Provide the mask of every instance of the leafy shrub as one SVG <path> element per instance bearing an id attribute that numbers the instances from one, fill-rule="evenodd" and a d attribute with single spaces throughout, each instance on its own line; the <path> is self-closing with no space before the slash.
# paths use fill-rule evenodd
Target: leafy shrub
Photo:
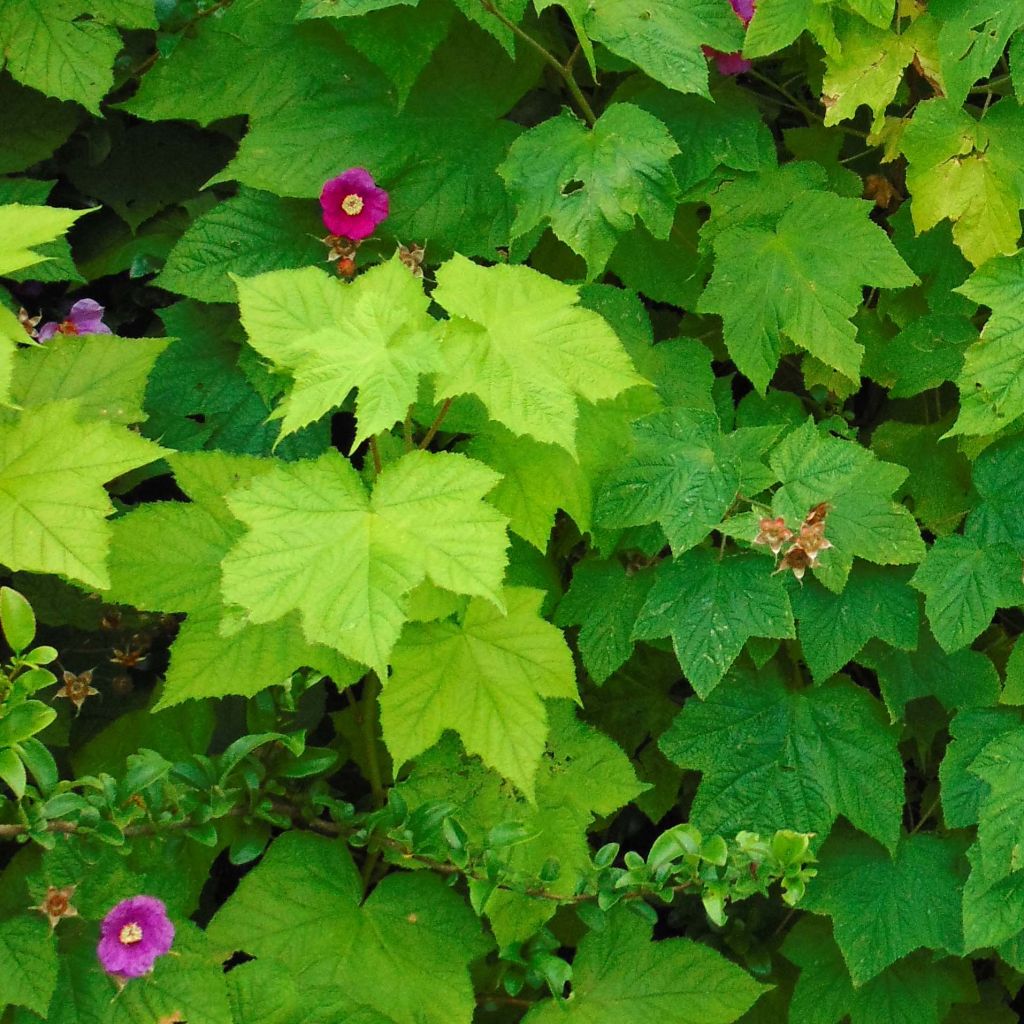
<path id="1" fill-rule="evenodd" d="M 1024 967 L 1023 801 L 1024 411 L 1024 8 L 1010 0 L 248 0 L 0 0 L 0 629 L 0 1022 L 458 1024 L 466 1021 L 864 1024 L 1014 1021 Z"/>

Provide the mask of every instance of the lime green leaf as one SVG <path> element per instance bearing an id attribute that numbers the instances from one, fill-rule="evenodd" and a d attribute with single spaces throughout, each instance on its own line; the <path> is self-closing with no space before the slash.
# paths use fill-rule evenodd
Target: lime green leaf
<path id="1" fill-rule="evenodd" d="M 675 215 L 678 187 L 668 161 L 680 151 L 665 125 L 647 111 L 624 102 L 611 105 L 590 128 L 568 111 L 549 119 L 519 137 L 510 148 L 508 159 L 498 168 L 517 207 L 512 236 L 521 237 L 548 223 L 555 234 L 586 260 L 591 278 L 602 272 L 620 236 L 641 218 L 655 238 L 667 239 Z"/>
<path id="2" fill-rule="evenodd" d="M 327 249 L 316 239 L 324 229 L 320 217 L 308 203 L 285 199 L 243 187 L 238 195 L 219 203 L 194 221 L 176 243 L 154 283 L 169 290 L 207 302 L 230 302 L 235 300 L 236 292 L 229 275 L 250 276 L 266 271 L 305 266 L 325 259 Z"/>
<path id="3" fill-rule="evenodd" d="M 514 782 L 532 800 L 534 795 L 534 781 L 549 729 L 543 698 L 577 697 L 572 656 L 560 631 L 539 616 L 543 592 L 524 588 L 508 588 L 503 595 L 507 615 L 481 599 L 473 600 L 461 621 L 407 625 L 392 655 L 392 672 L 380 699 L 383 735 L 396 764 L 404 763 L 435 743 L 445 729 L 457 730 L 467 750 Z"/>
<path id="4" fill-rule="evenodd" d="M 938 54 L 945 94 L 958 106 L 964 102 L 971 87 L 979 80 L 989 75 L 1003 54 L 1011 35 L 1024 26 L 1024 12 L 1014 3 L 1003 0 L 933 0 L 928 9 L 929 16 L 939 20 L 941 24 L 938 36 Z"/>
<path id="5" fill-rule="evenodd" d="M 122 46 L 121 38 L 117 30 L 104 22 L 104 4 L 90 4 L 73 0 L 0 0 L 0 50 L 6 58 L 8 71 L 17 81 L 59 99 L 76 101 L 95 114 L 99 114 L 99 102 L 113 84 L 112 65 Z M 84 14 L 93 15 L 87 19 L 80 18 Z"/>
<path id="6" fill-rule="evenodd" d="M 935 99 L 919 104 L 899 143 L 909 162 L 906 184 L 911 194 L 914 225 L 918 232 L 927 230 L 946 217 L 953 222 L 953 237 L 967 258 L 977 267 L 997 255 L 1015 253 L 1020 235 L 1019 211 L 1024 204 L 1024 113 L 1013 98 L 995 103 L 988 110 L 984 121 L 979 121 L 948 99 Z"/>
<path id="7" fill-rule="evenodd" d="M 47 922 L 43 917 L 24 913 L 17 917 L 0 922 L 0 956 L 5 966 L 0 978 L 0 1007 L 11 1004 L 27 1008 L 44 1018 L 57 982 L 57 954 L 54 940 Z"/>
<path id="8" fill-rule="evenodd" d="M 546 549 L 557 511 L 561 509 L 568 513 L 582 531 L 590 528 L 592 496 L 588 475 L 564 448 L 551 444 L 542 444 L 527 436 L 517 437 L 497 423 L 491 422 L 470 441 L 465 450 L 468 455 L 488 465 L 503 477 L 490 496 L 491 503 L 509 518 L 509 528 L 542 552 Z"/>
<path id="9" fill-rule="evenodd" d="M 207 934 L 221 949 L 241 949 L 259 958 L 275 959 L 289 968 L 304 993 L 316 985 L 328 985 L 344 995 L 351 1009 L 368 1007 L 397 1024 L 470 1024 L 476 1004 L 467 965 L 487 950 L 478 921 L 462 900 L 435 875 L 402 873 L 385 878 L 363 904 L 359 876 L 344 843 L 300 833 L 288 833 L 277 839 L 259 865 L 249 873 L 213 919 Z"/>
<path id="10" fill-rule="evenodd" d="M 770 461 L 782 484 L 773 497 L 773 511 L 790 523 L 800 523 L 811 508 L 822 502 L 828 503 L 827 534 L 835 549 L 822 555 L 822 560 L 851 560 L 855 556 L 879 564 L 905 564 L 919 561 L 924 553 L 924 546 L 913 517 L 905 507 L 893 503 L 890 495 L 906 479 L 906 469 L 892 464 L 878 461 L 872 453 L 858 444 L 823 435 L 810 420 L 789 435 L 773 450 Z"/>
<path id="11" fill-rule="evenodd" d="M 103 588 L 108 584 L 106 564 L 110 525 L 105 519 L 114 509 L 102 485 L 118 475 L 156 460 L 163 450 L 134 433 L 104 420 L 79 421 L 77 403 L 56 402 L 27 410 L 19 420 L 0 424 L 0 560 L 10 569 L 59 574 L 88 585 Z"/>
<path id="12" fill-rule="evenodd" d="M 881 230 L 869 220 L 870 203 L 806 187 L 791 168 L 785 176 L 768 175 L 722 189 L 712 197 L 712 216 L 703 233 L 715 256 L 714 270 L 698 309 L 723 316 L 726 345 L 737 367 L 763 392 L 778 365 L 784 336 L 849 378 L 858 379 L 863 347 L 855 341 L 857 331 L 851 319 L 862 302 L 862 286 L 903 287 L 918 281 Z M 828 257 L 829 250 L 841 248 L 850 257 L 839 262 Z M 778 194 L 784 186 L 790 195 Z"/>
<path id="13" fill-rule="evenodd" d="M 676 655 L 691 687 L 703 697 L 715 689 L 750 637 L 793 638 L 793 619 L 788 598 L 780 578 L 772 575 L 770 560 L 754 555 L 735 555 L 722 559 L 708 549 L 695 549 L 659 566 L 654 583 L 633 630 L 634 640 L 671 636 Z"/>
<path id="14" fill-rule="evenodd" d="M 62 209 L 45 206 L 25 206 L 18 204 L 0 206 L 0 275 L 8 275 L 13 271 L 38 264 L 48 258 L 31 250 L 59 238 L 82 216 L 91 211 Z"/>
<path id="15" fill-rule="evenodd" d="M 872 641 L 857 659 L 877 672 L 882 697 L 894 721 L 903 717 L 906 703 L 925 697 L 933 697 L 949 710 L 963 708 L 992 706 L 999 700 L 999 678 L 991 659 L 982 653 L 964 649 L 950 653 L 943 651 L 929 631 L 924 629 L 914 651 L 895 650 Z"/>
<path id="16" fill-rule="evenodd" d="M 1024 252 L 1009 257 L 995 258 L 979 269 L 957 290 L 974 301 L 988 306 L 992 311 L 979 340 L 967 349 L 963 370 L 958 382 L 961 393 L 961 409 L 959 417 L 950 433 L 973 435 L 993 433 L 1007 427 L 1024 413 L 1024 363 L 1021 354 L 1024 326 L 1021 321 L 1020 304 L 1024 296 Z"/>
<path id="17" fill-rule="evenodd" d="M 903 77 L 904 70 L 913 61 L 916 51 L 916 23 L 898 35 L 887 26 L 879 28 L 866 24 L 859 18 L 846 17 L 837 23 L 837 36 L 842 50 L 826 56 L 826 69 L 822 87 L 824 104 L 826 108 L 824 123 L 829 126 L 854 117 L 860 105 L 864 104 L 870 107 L 874 115 L 873 130 L 878 131 L 884 122 L 885 110 L 894 97 Z"/>
<path id="18" fill-rule="evenodd" d="M 801 968 L 790 1007 L 790 1019 L 806 1024 L 906 1024 L 941 1024 L 953 1003 L 975 1001 L 977 996 L 970 963 L 963 960 L 945 959 L 937 962 L 928 954 L 916 952 L 861 986 L 854 985 L 845 967 L 841 953 L 832 938 L 830 924 L 821 918 L 808 916 L 802 918 L 787 936 L 782 947 L 782 955 Z"/>
<path id="19" fill-rule="evenodd" d="M 416 398 L 420 376 L 439 367 L 438 324 L 426 313 L 429 302 L 420 283 L 396 257 L 347 284 L 314 269 L 275 271 L 239 285 L 241 313 L 253 349 L 293 377 L 293 384 L 273 415 L 282 420 L 282 437 L 290 434 L 316 421 L 343 402 L 350 390 L 357 389 L 355 446 L 403 419 Z M 287 334 L 280 329 L 289 310 L 295 310 Z"/>
<path id="20" fill-rule="evenodd" d="M 606 477 L 595 506 L 595 519 L 599 525 L 614 529 L 658 522 L 662 526 L 675 554 L 680 554 L 699 543 L 721 522 L 741 491 L 756 494 L 775 480 L 759 458 L 778 435 L 774 428 L 750 428 L 723 435 L 716 415 L 681 408 L 642 420 L 634 426 L 636 441 L 632 458 Z"/>
<path id="21" fill-rule="evenodd" d="M 856 657 L 870 638 L 878 637 L 895 647 L 910 651 L 916 646 L 919 628 L 918 597 L 907 585 L 908 573 L 857 561 L 841 594 L 834 594 L 816 582 L 809 583 L 796 591 L 793 601 L 794 612 L 798 620 L 798 634 L 806 661 L 816 682 L 827 679 Z"/>
<path id="22" fill-rule="evenodd" d="M 530 435 L 538 441 L 557 444 L 576 454 L 577 401 L 609 399 L 644 381 L 635 371 L 621 343 L 604 319 L 578 305 L 578 290 L 524 266 L 501 265 L 483 268 L 458 255 L 437 272 L 438 285 L 432 297 L 453 316 L 443 342 L 444 368 L 437 374 L 437 395 L 477 394 L 493 417 L 517 435 Z"/>
<path id="23" fill-rule="evenodd" d="M 654 579 L 654 573 L 631 571 L 616 561 L 587 560 L 579 563 L 574 567 L 571 585 L 558 606 L 555 622 L 561 626 L 580 625 L 578 644 L 584 665 L 593 680 L 599 684 L 604 682 L 627 661 L 634 649 L 633 631 Z"/>
<path id="24" fill-rule="evenodd" d="M 570 1021 L 574 1024 L 596 1024 L 612 1020 L 626 1024 L 642 1024 L 653 1019 L 666 1024 L 731 1024 L 755 1002 L 764 989 L 745 972 L 708 947 L 681 937 L 651 943 L 651 923 L 623 905 L 612 910 L 605 928 L 589 932 L 581 942 L 573 966 L 573 992 L 570 1000 L 548 999 L 537 1004 L 523 1019 L 526 1024 L 551 1024 L 556 1021 Z"/>
<path id="25" fill-rule="evenodd" d="M 604 44 L 610 51 L 632 62 L 652 78 L 680 92 L 709 96 L 707 61 L 700 47 L 704 45 L 726 52 L 739 50 L 743 37 L 742 24 L 728 5 L 714 0 L 652 0 L 641 7 L 631 0 L 599 0 L 590 4 L 585 21 L 585 30 L 591 39 Z"/>
<path id="26" fill-rule="evenodd" d="M 19 349 L 15 361 L 12 389 L 13 400 L 22 408 L 34 408 L 53 401 L 76 400 L 81 418 L 95 418 L 123 424 L 137 423 L 147 418 L 141 406 L 147 379 L 157 358 L 168 346 L 167 339 L 123 339 L 105 335 L 81 336 L 57 334 L 43 346 L 32 346 Z"/>
<path id="27" fill-rule="evenodd" d="M 1024 603 L 1021 557 L 1006 545 L 979 546 L 976 541 L 964 536 L 955 535 L 937 539 L 912 580 L 911 584 L 925 594 L 926 613 L 934 635 L 944 650 L 953 651 L 970 643 L 989 625 L 996 609 Z"/>
<path id="28" fill-rule="evenodd" d="M 352 465 L 333 453 L 314 461 L 279 466 L 228 496 L 228 505 L 249 531 L 224 559 L 224 596 L 247 611 L 249 621 L 266 624 L 298 608 L 308 640 L 333 646 L 352 659 L 382 670 L 404 622 L 407 594 L 425 578 L 446 589 L 499 602 L 506 544 L 505 519 L 482 498 L 498 481 L 496 473 L 463 455 L 412 452 L 385 468 L 369 496 Z"/>
<path id="29" fill-rule="evenodd" d="M 854 985 L 861 986 L 910 953 L 921 948 L 944 951 L 956 955 L 962 954 L 961 892 L 966 874 L 962 841 L 927 834 L 904 836 L 892 855 L 872 840 L 850 830 L 833 834 L 819 856 L 818 881 L 812 883 L 801 906 L 815 913 L 826 913 L 833 919 L 835 935 Z M 878 927 L 864 928 L 865 921 L 874 922 Z"/>
<path id="30" fill-rule="evenodd" d="M 746 828 L 765 834 L 784 826 L 826 837 L 839 814 L 890 849 L 897 843 L 903 799 L 903 764 L 897 749 L 895 732 L 887 723 L 883 708 L 864 690 L 843 679 L 791 693 L 772 671 L 766 669 L 756 675 L 737 673 L 704 702 L 691 697 L 659 744 L 665 755 L 681 767 L 699 770 L 704 774 L 691 811 L 691 821 L 704 831 L 729 835 Z M 731 753 L 727 760 L 721 756 L 726 743 Z"/>

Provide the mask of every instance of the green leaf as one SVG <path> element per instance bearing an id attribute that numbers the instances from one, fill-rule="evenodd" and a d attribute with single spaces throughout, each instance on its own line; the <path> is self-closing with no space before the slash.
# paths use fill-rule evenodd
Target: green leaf
<path id="1" fill-rule="evenodd" d="M 1021 580 L 1021 558 L 1010 548 L 1004 545 L 979 546 L 975 540 L 963 536 L 956 535 L 937 539 L 910 583 L 925 594 L 926 613 L 934 635 L 944 650 L 953 651 L 968 645 L 988 626 L 997 609 L 1024 603 L 1024 584 Z"/>
<path id="2" fill-rule="evenodd" d="M 1017 5 L 1006 0 L 936 0 L 928 6 L 929 16 L 940 21 L 937 50 L 945 95 L 958 106 L 964 102 L 971 87 L 979 80 L 989 75 L 1004 52 L 1011 35 L 1024 26 L 1024 14 Z"/>
<path id="3" fill-rule="evenodd" d="M 625 1024 L 657 1020 L 666 1024 L 728 1024 L 737 1020 L 765 990 L 745 972 L 705 945 L 679 937 L 651 943 L 651 923 L 626 907 L 620 906 L 611 911 L 603 929 L 589 931 L 580 944 L 573 966 L 572 996 L 569 1000 L 550 999 L 539 1002 L 523 1019 L 526 1024 L 547 1024 L 562 1020 L 588 1024 L 613 1020 Z"/>
<path id="4" fill-rule="evenodd" d="M 863 347 L 855 341 L 857 330 L 851 320 L 861 303 L 864 284 L 898 289 L 918 281 L 881 230 L 869 220 L 870 203 L 806 186 L 818 172 L 799 170 L 808 166 L 799 163 L 788 168 L 784 176 L 774 172 L 720 189 L 712 198 L 712 217 L 701 234 L 715 255 L 715 266 L 697 310 L 722 315 L 727 349 L 739 369 L 763 392 L 778 365 L 784 336 L 848 378 L 858 379 Z M 849 258 L 839 261 L 828 258 L 828 251 L 841 249 Z"/>
<path id="5" fill-rule="evenodd" d="M 459 897 L 438 878 L 425 872 L 393 874 L 383 880 L 363 904 L 359 875 L 343 842 L 295 832 L 277 838 L 259 865 L 248 874 L 213 919 L 207 933 L 220 948 L 243 950 L 258 958 L 278 961 L 288 968 L 304 993 L 318 985 L 330 986 L 350 1012 L 365 1006 L 397 1024 L 470 1024 L 476 1004 L 467 965 L 487 950 L 477 919 Z"/>
<path id="6" fill-rule="evenodd" d="M 44 1018 L 57 982 L 57 953 L 53 936 L 46 920 L 42 916 L 23 914 L 0 923 L 0 959 L 5 965 L 0 977 L 0 1007 L 7 1005 L 23 1006 Z"/>
<path id="7" fill-rule="evenodd" d="M 758 493 L 775 480 L 760 459 L 779 433 L 773 428 L 746 428 L 723 436 L 717 415 L 682 408 L 639 421 L 634 427 L 636 443 L 630 460 L 606 476 L 596 503 L 595 518 L 599 525 L 615 529 L 659 522 L 676 556 L 701 542 L 723 520 L 740 492 Z"/>
<path id="8" fill-rule="evenodd" d="M 439 368 L 438 325 L 427 313 L 429 301 L 419 282 L 397 258 L 371 269 L 350 285 L 314 269 L 276 271 L 239 283 L 239 304 L 251 347 L 293 377 L 293 384 L 273 415 L 282 420 L 281 432 L 284 437 L 314 422 L 341 404 L 352 389 L 357 390 L 355 409 L 358 424 L 353 447 L 400 422 L 416 399 L 420 375 Z"/>
<path id="9" fill-rule="evenodd" d="M 743 46 L 743 54 L 748 57 L 762 57 L 776 52 L 797 39 L 810 24 L 814 0 L 759 0 L 755 8 L 754 15 L 749 25 Z"/>
<path id="10" fill-rule="evenodd" d="M 1020 304 L 1024 295 L 1024 252 L 1009 257 L 992 259 L 957 290 L 974 301 L 987 305 L 992 311 L 979 340 L 967 349 L 963 370 L 958 381 L 961 393 L 961 409 L 957 422 L 949 433 L 973 435 L 993 433 L 1009 426 L 1024 413 L 1024 367 L 1020 354 L 1024 330 L 1020 314 Z"/>
<path id="11" fill-rule="evenodd" d="M 505 564 L 505 518 L 482 500 L 499 479 L 490 469 L 461 455 L 412 452 L 386 467 L 369 496 L 353 467 L 335 453 L 310 462 L 279 466 L 228 496 L 228 506 L 249 530 L 223 563 L 225 599 L 244 608 L 250 622 L 269 623 L 298 608 L 301 613 L 307 639 L 333 646 L 352 659 L 377 668 L 381 673 L 404 622 L 407 594 L 426 577 L 444 589 L 501 602 L 499 590 Z"/>
<path id="12" fill-rule="evenodd" d="M 54 573 L 102 589 L 109 583 L 106 566 L 110 526 L 105 519 L 114 509 L 102 485 L 120 474 L 152 462 L 162 454 L 160 447 L 128 430 L 104 420 L 80 421 L 76 402 L 55 402 L 28 410 L 15 423 L 0 423 L 0 559 L 9 569 Z"/>
<path id="13" fill-rule="evenodd" d="M 509 528 L 542 552 L 546 549 L 557 512 L 560 508 L 571 516 L 581 530 L 589 530 L 591 521 L 592 491 L 588 475 L 564 448 L 553 444 L 542 444 L 527 436 L 517 437 L 497 423 L 491 422 L 473 437 L 465 449 L 467 454 L 489 466 L 503 477 L 490 496 L 491 503 L 509 518 Z"/>
<path id="14" fill-rule="evenodd" d="M 862 986 L 854 985 L 844 965 L 842 956 L 832 937 L 828 922 L 820 918 L 807 916 L 802 918 L 787 936 L 782 947 L 783 956 L 801 968 L 790 1006 L 790 1020 L 810 1024 L 886 1024 L 941 1024 L 953 1003 L 975 1001 L 977 996 L 970 963 L 964 960 L 944 959 L 937 962 L 926 953 L 916 953 L 902 960 Z"/>
<path id="15" fill-rule="evenodd" d="M 1024 114 L 1014 99 L 1000 101 L 988 108 L 984 121 L 979 121 L 948 99 L 938 98 L 919 104 L 899 143 L 908 160 L 907 179 L 915 230 L 926 231 L 945 218 L 953 221 L 953 238 L 968 259 L 977 267 L 998 254 L 1014 254 L 1020 235 L 1019 211 L 1024 204 Z"/>
<path id="16" fill-rule="evenodd" d="M 30 206 L 11 204 L 0 207 L 0 275 L 10 275 L 12 271 L 35 265 L 49 258 L 32 250 L 37 247 L 61 237 L 82 216 L 91 211 L 62 209 L 45 206 Z"/>
<path id="17" fill-rule="evenodd" d="M 700 696 L 707 696 L 718 685 L 750 637 L 793 638 L 794 626 L 788 597 L 780 579 L 772 574 L 769 560 L 753 555 L 736 555 L 724 558 L 707 549 L 695 549 L 661 565 L 634 629 L 633 639 L 648 639 L 671 636 L 675 652 L 689 683 Z"/>
<path id="18" fill-rule="evenodd" d="M 142 422 L 146 417 L 142 407 L 147 380 L 157 359 L 169 344 L 167 339 L 141 338 L 124 339 L 106 335 L 81 336 L 57 334 L 43 346 L 30 346 L 18 350 L 15 360 L 11 394 L 15 402 L 24 409 L 37 408 L 53 401 L 76 401 L 82 419 L 101 419 L 125 425 Z"/>
<path id="19" fill-rule="evenodd" d="M 839 814 L 892 850 L 898 839 L 903 798 L 903 767 L 893 730 L 887 723 L 883 709 L 866 691 L 841 678 L 810 689 L 790 693 L 774 673 L 766 668 L 757 675 L 736 673 L 706 701 L 690 698 L 658 745 L 677 765 L 704 773 L 691 810 L 691 821 L 703 831 L 728 835 L 744 828 L 766 834 L 784 826 L 826 837 Z M 731 752 L 728 759 L 721 756 L 725 744 Z"/>
<path id="20" fill-rule="evenodd" d="M 19 592 L 3 585 L 0 589 L 0 628 L 8 645 L 14 653 L 21 653 L 31 645 L 36 633 L 36 619 L 29 601 Z"/>
<path id="21" fill-rule="evenodd" d="M 0 173 L 5 174 L 23 170 L 48 157 L 62 145 L 74 129 L 79 119 L 80 111 L 72 104 L 58 102 L 34 90 L 22 86 L 6 75 L 0 80 Z"/>
<path id="22" fill-rule="evenodd" d="M 877 564 L 905 564 L 919 561 L 924 554 L 924 546 L 913 517 L 906 508 L 893 502 L 890 496 L 906 479 L 906 469 L 877 459 L 871 452 L 858 444 L 825 435 L 808 419 L 802 426 L 785 437 L 772 452 L 770 463 L 783 485 L 773 495 L 773 511 L 790 523 L 800 523 L 811 508 L 824 501 L 830 506 L 827 518 L 827 536 L 835 548 L 822 556 L 822 561 L 845 561 L 848 565 L 855 556 Z"/>
<path id="23" fill-rule="evenodd" d="M 589 5 L 584 26 L 591 39 L 604 44 L 610 51 L 632 62 L 652 78 L 677 91 L 709 96 L 707 61 L 701 50 L 702 44 L 726 52 L 739 50 L 743 37 L 743 26 L 729 7 L 714 0 L 651 0 L 641 7 L 630 0 L 598 0 Z"/>
<path id="24" fill-rule="evenodd" d="M 974 539 L 982 546 L 1009 544 L 1024 558 L 1024 523 L 1021 519 L 1018 492 L 1024 469 L 1024 438 L 1012 437 L 986 448 L 973 465 L 973 484 L 979 498 L 967 519 L 965 534 Z"/>
<path id="25" fill-rule="evenodd" d="M 439 269 L 433 299 L 452 315 L 442 346 L 444 366 L 437 376 L 436 391 L 438 397 L 474 393 L 482 400 L 490 415 L 516 434 L 559 445 L 576 455 L 577 402 L 610 399 L 634 385 L 645 383 L 635 372 L 621 343 L 604 319 L 578 305 L 578 290 L 524 266 L 501 265 L 483 268 L 458 255 Z"/>
<path id="26" fill-rule="evenodd" d="M 793 604 L 798 623 L 798 634 L 805 659 L 815 680 L 822 681 L 840 671 L 846 663 L 857 658 L 859 652 L 872 637 L 878 637 L 894 647 L 911 650 L 917 645 L 919 626 L 918 597 L 907 585 L 909 573 L 857 561 L 843 590 L 838 596 L 816 582 L 800 587 L 794 595 Z"/>
<path id="27" fill-rule="evenodd" d="M 835 935 L 854 986 L 862 986 L 899 960 L 921 947 L 962 956 L 961 892 L 966 874 L 962 842 L 929 834 L 903 836 L 892 855 L 872 840 L 853 831 L 834 832 L 819 856 L 818 879 L 810 885 L 801 906 L 809 911 L 828 914 L 833 920 Z M 875 925 L 866 929 L 865 922 Z"/>
<path id="28" fill-rule="evenodd" d="M 233 302 L 237 293 L 229 276 L 250 277 L 266 271 L 303 267 L 325 259 L 326 251 L 318 237 L 323 228 L 321 219 L 309 203 L 286 199 L 243 187 L 238 195 L 219 203 L 193 222 L 173 247 L 161 272 L 153 282 L 161 287 L 206 302 Z"/>
<path id="29" fill-rule="evenodd" d="M 502 596 L 507 615 L 481 599 L 472 601 L 460 622 L 409 624 L 392 653 L 392 675 L 385 685 L 380 701 L 384 739 L 397 765 L 406 762 L 436 742 L 445 729 L 457 730 L 467 750 L 514 782 L 532 800 L 534 795 L 534 780 L 549 728 L 543 698 L 577 698 L 572 656 L 560 631 L 540 618 L 542 592 L 524 588 L 508 588 Z"/>
<path id="30" fill-rule="evenodd" d="M 593 680 L 600 685 L 627 661 L 634 649 L 633 630 L 655 577 L 653 572 L 631 571 L 615 560 L 601 561 L 592 559 L 578 563 L 574 568 L 570 587 L 558 606 L 554 621 L 561 626 L 580 625 L 578 644 L 584 665 Z"/>
<path id="31" fill-rule="evenodd" d="M 521 237 L 548 223 L 555 234 L 587 261 L 589 277 L 596 277 L 604 268 L 620 236 L 641 218 L 655 238 L 668 239 L 676 209 L 678 188 L 669 160 L 680 151 L 665 125 L 647 111 L 627 103 L 616 103 L 609 107 L 591 128 L 568 111 L 549 119 L 519 137 L 510 148 L 508 157 L 499 170 L 517 207 L 512 236 Z"/>

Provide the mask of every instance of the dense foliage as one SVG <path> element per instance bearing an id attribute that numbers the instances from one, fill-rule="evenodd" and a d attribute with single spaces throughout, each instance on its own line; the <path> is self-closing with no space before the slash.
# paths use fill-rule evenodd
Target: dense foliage
<path id="1" fill-rule="evenodd" d="M 1000 1024 L 1017 1020 L 1024 971 L 1024 330 L 1024 5 L 1012 0 L 288 0 L 0 0 L 0 1020 L 5 1024 L 466 1024 L 475 1021 L 600 1024 Z"/>

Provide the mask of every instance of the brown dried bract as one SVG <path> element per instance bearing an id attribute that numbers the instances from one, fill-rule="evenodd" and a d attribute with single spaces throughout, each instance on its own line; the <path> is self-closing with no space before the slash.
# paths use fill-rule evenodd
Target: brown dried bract
<path id="1" fill-rule="evenodd" d="M 77 675 L 65 670 L 62 675 L 62 685 L 53 699 L 62 698 L 68 699 L 74 706 L 77 713 L 88 698 L 98 694 L 98 690 L 92 686 L 93 670 L 90 669 Z"/>
<path id="2" fill-rule="evenodd" d="M 425 246 L 413 242 L 409 247 L 399 243 L 397 249 L 397 254 L 400 260 L 416 278 L 423 278 L 422 264 L 425 256 Z"/>
<path id="3" fill-rule="evenodd" d="M 767 545 L 774 555 L 778 555 L 784 545 L 794 536 L 793 531 L 786 526 L 783 517 L 773 518 L 762 518 L 759 522 L 759 531 L 753 542 L 757 545 Z"/>
<path id="4" fill-rule="evenodd" d="M 29 908 L 42 914 L 48 918 L 51 929 L 55 929 L 60 920 L 78 916 L 78 911 L 70 902 L 76 890 L 76 884 L 60 888 L 49 886 L 41 903 Z"/>

